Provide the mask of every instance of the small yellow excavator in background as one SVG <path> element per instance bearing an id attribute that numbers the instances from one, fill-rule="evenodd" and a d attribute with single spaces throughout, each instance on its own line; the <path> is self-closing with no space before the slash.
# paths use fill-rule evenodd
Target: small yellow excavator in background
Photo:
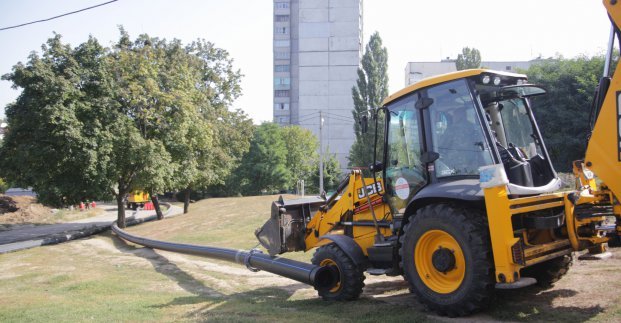
<path id="1" fill-rule="evenodd" d="M 128 194 L 126 204 L 127 209 L 137 210 L 138 208 L 142 208 L 150 201 L 150 197 L 149 193 L 146 192 L 141 190 L 133 190 Z"/>
<path id="2" fill-rule="evenodd" d="M 533 114 L 530 98 L 546 94 L 545 89 L 529 83 L 525 75 L 478 69 L 460 71 L 422 80 L 390 96 L 373 113 L 377 127 L 383 127 L 383 138 L 376 137 L 376 147 L 383 147 L 376 159 L 380 161 L 369 167 L 373 178 L 363 178 L 361 170 L 354 170 L 329 199 L 316 198 L 273 202 L 271 218 L 254 234 L 271 255 L 316 249 L 312 262 L 338 272 L 339 282 L 332 288 L 319 290 L 319 295 L 326 300 L 350 300 L 358 298 L 364 286 L 365 272 L 374 275 L 403 275 L 420 301 L 432 310 L 442 315 L 463 316 L 484 308 L 491 302 L 495 289 L 513 289 L 535 284 L 550 285 L 566 273 L 572 262 L 573 252 L 585 250 L 593 254 L 604 253 L 607 244 L 618 244 L 621 230 L 621 73 L 617 70 L 612 78 L 608 75 L 614 39 L 620 37 L 621 4 L 614 0 L 604 0 L 613 27 L 604 76 L 600 82 L 591 108 L 595 120 L 584 160 L 574 161 L 573 168 L 577 183 L 574 190 L 560 192 L 561 182 L 553 166 Z"/>

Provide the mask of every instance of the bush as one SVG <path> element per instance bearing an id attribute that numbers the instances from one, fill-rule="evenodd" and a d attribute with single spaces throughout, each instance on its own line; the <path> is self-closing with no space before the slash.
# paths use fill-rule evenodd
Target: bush
<path id="1" fill-rule="evenodd" d="M 0 180 L 0 193 L 4 193 L 9 187 L 8 183 L 6 183 L 1 177 Z"/>

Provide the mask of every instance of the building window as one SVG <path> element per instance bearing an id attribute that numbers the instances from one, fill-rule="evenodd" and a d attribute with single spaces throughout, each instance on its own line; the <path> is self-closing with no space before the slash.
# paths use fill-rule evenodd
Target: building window
<path id="1" fill-rule="evenodd" d="M 275 96 L 278 97 L 288 97 L 289 95 L 289 90 L 276 90 L 275 92 Z"/>
<path id="2" fill-rule="evenodd" d="M 290 78 L 274 78 L 274 85 L 290 85 Z"/>
<path id="3" fill-rule="evenodd" d="M 506 66 L 506 70 L 510 71 L 511 70 L 511 66 Z"/>
<path id="4" fill-rule="evenodd" d="M 289 103 L 275 103 L 274 106 L 275 110 L 289 110 Z"/>
<path id="5" fill-rule="evenodd" d="M 289 7 L 289 3 L 285 2 L 275 2 L 274 5 L 275 5 L 275 9 L 288 9 Z"/>
<path id="6" fill-rule="evenodd" d="M 276 15 L 275 17 L 275 21 L 278 22 L 288 22 L 289 20 L 289 15 Z"/>
<path id="7" fill-rule="evenodd" d="M 290 52 L 288 51 L 284 52 L 280 51 L 276 51 L 275 54 L 274 53 L 276 59 L 289 59 L 290 57 Z"/>
<path id="8" fill-rule="evenodd" d="M 275 65 L 275 72 L 289 72 L 290 70 L 290 65 Z"/>
<path id="9" fill-rule="evenodd" d="M 274 40 L 274 46 L 277 47 L 289 47 L 290 45 L 290 40 Z"/>
<path id="10" fill-rule="evenodd" d="M 288 34 L 288 30 L 287 27 L 275 27 L 274 29 L 275 34 Z"/>

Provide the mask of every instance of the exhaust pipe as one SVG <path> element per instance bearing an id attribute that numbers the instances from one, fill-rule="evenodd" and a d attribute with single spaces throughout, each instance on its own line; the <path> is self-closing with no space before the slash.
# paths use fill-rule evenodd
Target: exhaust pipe
<path id="1" fill-rule="evenodd" d="M 312 286 L 319 291 L 329 290 L 336 286 L 340 279 L 338 269 L 331 266 L 318 266 L 285 258 L 275 257 L 271 257 L 257 250 L 246 251 L 242 250 L 185 244 L 153 240 L 130 234 L 120 229 L 115 222 L 112 226 L 113 232 L 123 239 L 146 247 L 186 254 L 195 255 L 237 263 L 245 266 L 250 270 L 256 272 L 262 270 L 295 280 Z"/>

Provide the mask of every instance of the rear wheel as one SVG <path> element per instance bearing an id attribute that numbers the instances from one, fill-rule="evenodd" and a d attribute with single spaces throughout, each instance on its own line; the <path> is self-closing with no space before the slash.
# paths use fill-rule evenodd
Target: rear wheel
<path id="1" fill-rule="evenodd" d="M 404 229 L 404 233 L 400 239 L 402 247 L 400 251 L 404 275 L 410 284 L 411 289 L 425 306 L 441 315 L 454 316 L 467 315 L 487 306 L 491 299 L 495 284 L 489 235 L 485 220 L 485 215 L 477 211 L 444 204 L 425 206 L 416 212 Z"/>
<path id="2" fill-rule="evenodd" d="M 541 287 L 551 287 L 565 275 L 566 275 L 573 262 L 573 257 L 571 254 L 556 258 L 525 268 L 521 271 L 521 275 L 525 277 L 532 277 L 537 279 L 537 284 Z"/>
<path id="3" fill-rule="evenodd" d="M 365 277 L 362 268 L 359 268 L 334 242 L 317 249 L 312 259 L 312 263 L 319 266 L 335 266 L 339 273 L 340 282 L 335 287 L 329 290 L 319 291 L 318 293 L 324 300 L 341 301 L 353 300 L 358 298 L 362 292 Z"/>

